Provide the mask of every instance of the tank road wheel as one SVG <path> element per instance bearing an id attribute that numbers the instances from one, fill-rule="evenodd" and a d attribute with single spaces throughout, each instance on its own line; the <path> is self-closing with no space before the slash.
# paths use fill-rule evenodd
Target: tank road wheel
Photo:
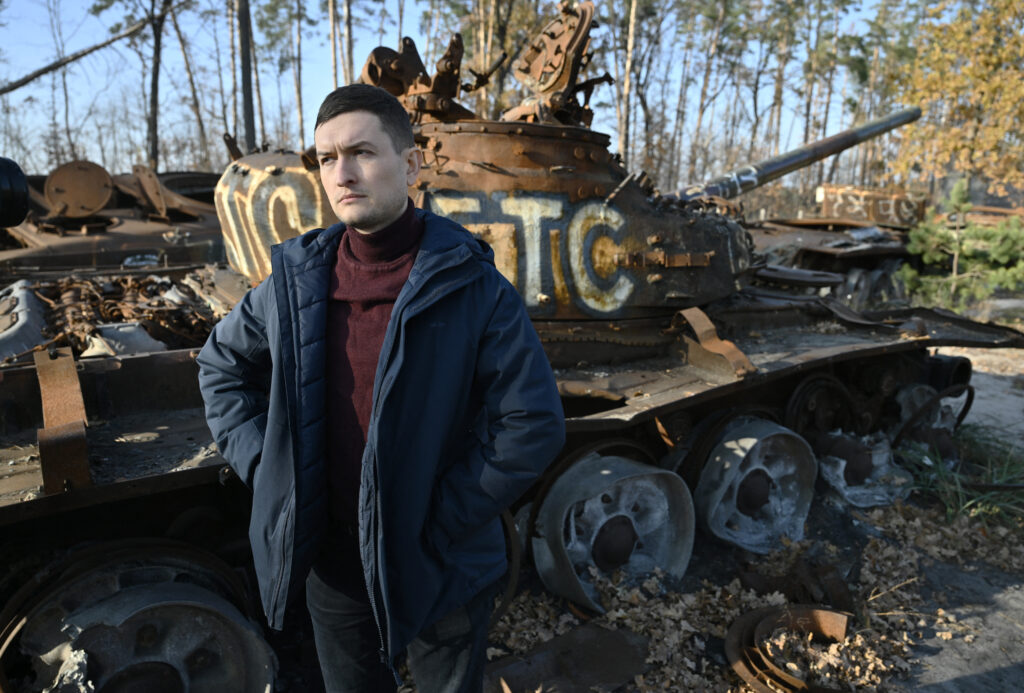
<path id="1" fill-rule="evenodd" d="M 857 410 L 852 395 L 842 382 L 830 375 L 816 374 L 809 376 L 800 382 L 791 395 L 787 403 L 783 423 L 798 434 L 807 438 L 823 435 L 838 429 L 853 432 L 864 433 L 871 421 L 858 419 Z"/>
<path id="2" fill-rule="evenodd" d="M 540 499 L 533 530 L 530 534 L 535 566 L 545 586 L 552 592 L 595 611 L 602 612 L 590 572 L 592 566 L 606 573 L 621 568 L 631 573 L 642 574 L 659 568 L 676 577 L 684 573 L 690 559 L 694 536 L 694 511 L 689 492 L 681 478 L 672 472 L 622 456 L 601 454 L 602 446 L 596 446 L 581 455 L 573 456 Z"/>
<path id="3" fill-rule="evenodd" d="M 264 693 L 272 689 L 278 662 L 256 626 L 246 616 L 245 588 L 230 568 L 213 555 L 174 541 L 155 540 L 102 544 L 71 555 L 63 564 L 41 576 L 17 593 L 4 610 L 0 622 L 0 662 L 12 683 L 20 683 L 20 691 L 93 691 L 99 693 L 223 693 L 229 691 Z"/>
<path id="4" fill-rule="evenodd" d="M 767 553 L 779 546 L 783 535 L 794 541 L 802 539 L 804 525 L 813 495 L 818 465 L 811 448 L 801 436 L 777 424 L 755 418 L 741 418 L 727 428 L 705 463 L 694 496 L 699 520 L 712 534 L 728 542 L 756 553 Z"/>

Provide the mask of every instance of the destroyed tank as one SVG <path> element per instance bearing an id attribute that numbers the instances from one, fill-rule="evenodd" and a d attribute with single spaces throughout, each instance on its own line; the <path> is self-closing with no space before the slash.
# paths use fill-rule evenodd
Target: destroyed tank
<path id="1" fill-rule="evenodd" d="M 131 173 L 112 175 L 100 165 L 87 160 L 77 160 L 60 165 L 46 176 L 27 176 L 27 213 L 19 223 L 0 223 L 0 277 L 9 280 L 49 271 L 64 272 L 73 269 L 97 268 L 102 269 L 141 268 L 220 262 L 224 260 L 222 237 L 212 198 L 216 176 L 210 173 L 188 172 L 157 173 L 143 165 L 135 165 Z"/>
<path id="2" fill-rule="evenodd" d="M 416 205 L 454 219 L 493 248 L 497 267 L 519 291 L 554 369 L 567 415 L 568 442 L 558 462 L 516 511 L 518 532 L 546 585 L 556 593 L 596 610 L 587 570 L 662 568 L 676 576 L 685 569 L 697 521 L 717 537 L 759 552 L 800 535 L 820 468 L 850 498 L 864 502 L 903 492 L 878 483 L 880 479 L 906 478 L 893 468 L 890 441 L 916 435 L 948 451 L 951 423 L 939 400 L 969 390 L 970 362 L 930 357 L 927 347 L 954 343 L 999 346 L 1021 343 L 1019 333 L 922 310 L 866 314 L 851 310 L 829 294 L 845 282 L 839 273 L 770 265 L 730 198 L 921 117 L 919 108 L 911 108 L 670 194 L 659 194 L 643 173 L 629 173 L 608 149 L 610 138 L 591 129 L 590 93 L 604 78 L 583 80 L 594 7 L 561 5 L 561 16 L 543 29 L 511 70 L 534 94 L 496 120 L 481 119 L 458 101 L 461 93 L 486 84 L 487 73 L 462 81 L 462 38 L 454 36 L 431 76 L 408 37 L 397 50 L 374 48 L 361 73 L 362 81 L 387 89 L 404 103 L 425 161 L 411 195 Z M 217 200 L 231 265 L 256 284 L 269 273 L 269 247 L 308 228 L 336 222 L 317 179 L 312 152 L 241 158 L 218 183 Z"/>
<path id="3" fill-rule="evenodd" d="M 820 273 L 776 270 L 761 263 L 741 219 L 720 198 L 657 194 L 642 174 L 630 174 L 608 150 L 609 138 L 590 129 L 589 94 L 598 81 L 582 80 L 594 7 L 587 3 L 562 9 L 512 68 L 535 94 L 497 121 L 478 118 L 460 103 L 462 41 L 455 37 L 430 77 L 408 38 L 398 51 L 375 49 L 363 69 L 363 80 L 391 90 L 409 110 L 426 163 L 419 186 L 409 191 L 418 205 L 450 216 L 493 246 L 497 266 L 519 290 L 554 368 L 567 419 L 567 446 L 536 486 L 505 515 L 513 579 L 525 551 L 547 589 L 588 609 L 599 610 L 591 569 L 643 574 L 656 568 L 678 579 L 687 569 L 699 525 L 706 530 L 700 541 L 725 542 L 761 553 L 800 537 L 819 475 L 851 503 L 875 503 L 905 492 L 890 453 L 894 444 L 917 436 L 944 447 L 957 417 L 947 399 L 970 392 L 970 361 L 933 357 L 928 348 L 948 344 L 991 347 L 1024 345 L 1020 332 L 922 309 L 861 314 L 819 294 L 834 278 Z M 33 363 L 0 369 L 5 476 L 0 477 L 0 545 L 9 565 L 0 575 L 0 690 L 42 691 L 89 680 L 96 690 L 155 689 L 263 691 L 274 682 L 278 659 L 295 655 L 260 631 L 246 535 L 250 494 L 216 453 L 204 424 L 193 348 L 82 358 L 58 343 L 31 353 Z M 334 221 L 309 155 L 265 152 L 239 158 L 224 172 L 214 195 L 230 266 L 160 273 L 217 318 L 267 274 L 270 244 Z M 160 306 L 170 287 L 146 304 Z"/>

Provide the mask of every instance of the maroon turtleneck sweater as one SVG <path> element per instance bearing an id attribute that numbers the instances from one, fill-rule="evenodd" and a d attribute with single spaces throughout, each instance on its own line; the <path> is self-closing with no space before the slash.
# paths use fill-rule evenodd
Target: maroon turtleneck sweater
<path id="1" fill-rule="evenodd" d="M 372 405 L 373 384 L 382 344 L 395 302 L 410 273 L 423 233 L 423 222 L 416 217 L 411 199 L 403 215 L 390 225 L 372 234 L 363 234 L 348 228 L 342 235 L 330 282 L 326 332 L 326 375 L 327 457 L 331 523 L 332 527 L 317 573 L 328 582 L 337 584 L 342 563 L 350 564 L 355 540 L 362 454 L 365 446 Z M 358 567 L 358 550 L 354 555 Z"/>

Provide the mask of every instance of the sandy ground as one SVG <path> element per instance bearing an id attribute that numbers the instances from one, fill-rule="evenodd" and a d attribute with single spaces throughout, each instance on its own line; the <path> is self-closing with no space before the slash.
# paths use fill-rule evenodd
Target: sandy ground
<path id="1" fill-rule="evenodd" d="M 999 431 L 1019 446 L 1024 448 L 1024 349 L 975 349 L 956 347 L 944 347 L 938 351 L 946 355 L 966 356 L 972 360 L 973 368 L 972 383 L 975 389 L 975 401 L 964 423 L 981 424 Z"/>

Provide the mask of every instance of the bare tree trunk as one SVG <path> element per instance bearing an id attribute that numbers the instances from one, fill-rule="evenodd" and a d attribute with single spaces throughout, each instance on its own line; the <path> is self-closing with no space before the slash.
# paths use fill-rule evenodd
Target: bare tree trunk
<path id="1" fill-rule="evenodd" d="M 753 161 L 762 119 L 766 111 L 760 107 L 760 91 L 763 79 L 767 72 L 771 50 L 766 49 L 765 44 L 762 40 L 759 44 L 759 53 L 750 87 L 751 95 L 751 115 L 752 119 L 750 136 L 746 156 L 747 161 Z M 766 126 L 765 137 L 769 134 L 768 130 L 770 126 Z M 771 114 L 769 110 L 769 119 Z"/>
<path id="2" fill-rule="evenodd" d="M 352 0 L 342 0 L 343 6 L 343 20 L 344 24 L 343 45 L 343 53 L 342 58 L 344 79 L 346 84 L 352 84 L 355 80 L 353 61 L 353 31 Z"/>
<path id="3" fill-rule="evenodd" d="M 59 71 L 63 95 L 63 127 L 68 149 L 68 155 L 71 160 L 76 160 L 78 156 L 70 125 L 70 102 L 67 83 L 67 70 L 66 66 Z M 65 57 L 65 44 L 60 20 L 61 14 L 60 6 L 58 0 L 48 0 L 47 7 L 51 31 L 57 51 L 58 59 Z"/>
<path id="4" fill-rule="evenodd" d="M 153 55 L 151 75 L 151 85 L 149 97 L 149 111 L 147 117 L 147 139 L 149 163 L 150 168 L 156 171 L 159 165 L 159 137 L 158 128 L 159 106 L 159 80 L 162 45 L 162 31 L 167 12 L 171 5 L 171 0 L 162 0 L 159 13 L 152 16 L 153 48 Z"/>
<path id="5" fill-rule="evenodd" d="M 726 7 L 725 0 L 720 0 L 718 11 L 708 43 L 703 77 L 697 112 L 697 121 L 694 129 L 693 142 L 691 147 L 687 175 L 689 182 L 697 182 L 696 164 L 698 151 L 702 145 L 700 145 L 704 112 L 707 108 L 707 98 L 715 60 L 718 50 L 719 39 L 722 26 L 724 22 Z"/>
<path id="6" fill-rule="evenodd" d="M 669 179 L 671 188 L 675 188 L 682 184 L 679 178 L 682 159 L 682 138 L 685 127 L 686 117 L 687 92 L 689 73 L 690 47 L 688 45 L 684 59 L 676 107 L 674 124 L 670 142 L 670 160 Z"/>
<path id="7" fill-rule="evenodd" d="M 293 72 L 295 88 L 298 123 L 298 133 L 299 151 L 304 150 L 304 124 L 302 94 L 301 55 L 301 34 L 303 11 L 303 0 L 296 0 L 296 30 L 294 36 L 294 51 Z M 347 4 L 350 0 L 344 0 Z"/>
<path id="8" fill-rule="evenodd" d="M 636 26 L 637 0 L 631 0 L 627 36 L 626 52 L 621 95 L 621 108 L 617 109 L 619 114 L 618 133 L 618 148 L 624 164 L 628 170 L 630 156 L 629 147 L 631 83 Z"/>
<path id="9" fill-rule="evenodd" d="M 328 8 L 332 73 L 332 83 L 335 89 L 339 87 L 338 80 L 338 74 L 337 55 L 338 51 L 337 42 L 337 37 L 338 33 L 336 3 L 335 0 L 328 0 Z"/>
<path id="10" fill-rule="evenodd" d="M 429 11 L 428 16 L 431 18 L 430 25 L 426 39 L 426 50 L 423 61 L 428 73 L 433 71 L 433 66 L 436 47 L 438 43 L 439 22 L 442 15 L 439 0 L 430 0 Z"/>
<path id="11" fill-rule="evenodd" d="M 259 120 L 260 142 L 260 149 L 265 150 L 267 145 L 267 135 L 265 126 L 261 87 L 260 82 L 260 72 L 259 68 L 257 50 L 252 33 L 250 31 L 250 47 L 253 64 L 253 74 L 255 85 L 255 92 L 257 112 Z"/>
<path id="12" fill-rule="evenodd" d="M 404 0 L 397 0 L 397 23 L 398 41 L 398 45 L 401 45 L 401 43 L 403 32 L 404 10 Z"/>
<path id="13" fill-rule="evenodd" d="M 775 74 L 773 98 L 769 120 L 769 126 L 773 135 L 771 150 L 772 157 L 778 155 L 780 151 L 781 141 L 781 118 L 784 102 L 785 71 L 790 58 L 790 49 L 788 37 L 784 36 L 779 47 Z"/>
<path id="14" fill-rule="evenodd" d="M 833 56 L 829 61 L 829 65 L 826 80 L 824 85 L 822 126 L 819 135 L 820 139 L 826 137 L 828 132 L 828 126 L 831 110 L 831 103 L 834 91 L 834 81 L 836 73 L 836 62 Z M 840 23 L 839 19 L 840 11 L 838 7 L 834 7 L 835 16 L 832 37 L 832 50 L 830 55 L 834 56 L 836 52 L 836 45 Z M 824 182 L 826 162 L 822 161 L 818 166 L 818 175 L 816 184 L 820 186 Z M 832 158 L 838 161 L 838 155 Z"/>
<path id="15" fill-rule="evenodd" d="M 238 46 L 236 38 L 236 4 L 237 0 L 227 0 L 227 17 L 229 26 L 230 52 L 231 94 L 231 134 L 237 137 L 238 127 L 238 75 L 236 61 Z"/>
<path id="16" fill-rule="evenodd" d="M 252 88 L 252 78 L 251 49 L 252 45 L 249 0 L 238 0 L 237 14 L 239 25 L 239 37 L 242 99 L 245 149 L 246 153 L 256 151 L 256 140 Z"/>
<path id="17" fill-rule="evenodd" d="M 493 57 L 495 53 L 505 50 L 511 17 L 516 5 L 516 0 L 494 0 L 494 26 L 492 47 L 489 51 L 489 56 Z M 511 48 L 507 51 L 511 57 L 500 65 L 492 77 L 488 89 L 491 117 L 495 119 L 499 118 L 503 108 L 502 100 L 504 92 L 504 87 L 516 49 Z M 490 68 L 489 64 L 484 67 Z"/>
<path id="18" fill-rule="evenodd" d="M 219 42 L 219 33 L 217 29 L 217 22 L 213 22 L 212 27 L 212 31 L 214 43 L 216 68 L 220 101 L 220 106 L 222 126 L 225 133 L 229 132 L 229 127 L 227 111 L 227 98 L 225 92 Z"/>
<path id="19" fill-rule="evenodd" d="M 173 28 L 178 39 L 182 55 L 191 97 L 191 109 L 196 120 L 199 136 L 200 160 L 199 164 L 202 169 L 207 170 L 211 168 L 209 148 L 196 85 L 185 38 L 178 23 L 176 11 L 172 9 L 170 13 Z"/>

